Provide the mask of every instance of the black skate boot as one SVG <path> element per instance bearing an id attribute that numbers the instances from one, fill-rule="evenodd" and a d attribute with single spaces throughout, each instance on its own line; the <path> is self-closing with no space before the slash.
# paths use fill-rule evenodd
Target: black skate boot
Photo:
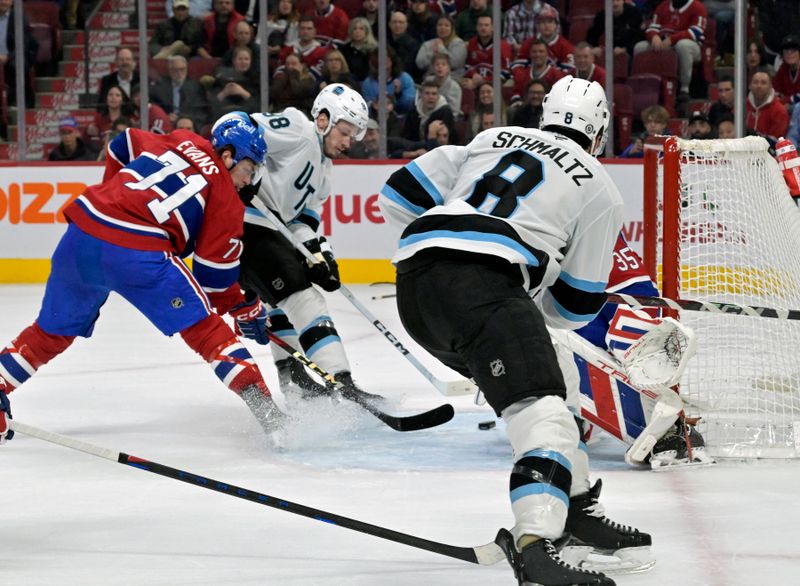
<path id="1" fill-rule="evenodd" d="M 379 395 L 366 392 L 357 386 L 353 380 L 350 372 L 345 371 L 334 374 L 334 379 L 339 383 L 341 383 L 341 387 L 333 389 L 333 385 L 328 384 L 335 392 L 339 392 L 343 396 L 361 404 L 379 408 L 385 403 L 385 398 Z"/>
<path id="2" fill-rule="evenodd" d="M 245 388 L 242 392 L 241 397 L 253 414 L 266 434 L 270 435 L 275 432 L 280 430 L 284 425 L 290 421 L 290 417 L 285 414 L 279 409 L 270 395 L 265 394 L 263 390 L 255 385 Z"/>
<path id="3" fill-rule="evenodd" d="M 582 568 L 589 568 L 606 572 L 630 572 L 648 570 L 655 562 L 649 548 L 652 543 L 651 536 L 634 528 L 611 521 L 605 516 L 603 507 L 598 501 L 603 482 L 599 479 L 588 492 L 582 495 L 571 497 L 565 531 L 571 535 L 563 554 L 565 559 Z M 602 560 L 589 561 L 589 554 L 604 556 Z"/>
<path id="4" fill-rule="evenodd" d="M 515 574 L 520 586 L 615 586 L 615 582 L 601 573 L 580 569 L 565 562 L 559 555 L 556 547 L 550 540 L 541 539 L 524 547 L 521 552 L 517 550 L 512 534 L 507 530 L 501 529 L 495 541 L 503 550 Z"/>
<path id="5" fill-rule="evenodd" d="M 292 358 L 287 358 L 275 362 L 278 371 L 279 383 L 280 387 L 284 394 L 299 390 L 300 394 L 303 399 L 311 399 L 329 395 L 329 390 L 323 385 L 315 381 L 308 373 L 302 363 Z"/>
<path id="6" fill-rule="evenodd" d="M 667 433 L 654 444 L 649 461 L 653 469 L 675 466 L 692 465 L 706 465 L 713 464 L 714 460 L 706 453 L 704 439 L 695 426 L 699 419 L 691 419 L 681 416 Z"/>

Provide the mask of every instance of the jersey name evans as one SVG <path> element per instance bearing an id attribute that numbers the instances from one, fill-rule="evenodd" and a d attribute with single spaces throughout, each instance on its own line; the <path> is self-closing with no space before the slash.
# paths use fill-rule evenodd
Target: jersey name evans
<path id="1" fill-rule="evenodd" d="M 506 131 L 500 131 L 492 144 L 493 148 L 513 148 L 522 149 L 532 152 L 536 152 L 540 155 L 549 157 L 571 178 L 576 185 L 581 186 L 581 179 L 592 179 L 595 175 L 567 151 L 557 146 L 544 141 Z M 571 162 L 568 167 L 564 168 L 569 161 Z M 568 156 L 568 161 L 562 161 Z"/>
<path id="2" fill-rule="evenodd" d="M 219 169 L 208 154 L 194 145 L 195 144 L 188 140 L 180 143 L 176 146 L 177 150 L 183 153 L 186 158 L 191 160 L 196 163 L 201 170 L 203 174 L 210 175 L 217 174 L 219 173 Z"/>

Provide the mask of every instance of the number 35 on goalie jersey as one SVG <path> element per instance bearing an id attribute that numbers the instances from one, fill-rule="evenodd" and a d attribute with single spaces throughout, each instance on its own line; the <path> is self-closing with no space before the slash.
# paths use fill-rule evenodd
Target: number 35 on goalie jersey
<path id="1" fill-rule="evenodd" d="M 65 210 L 67 217 L 85 232 L 107 242 L 139 250 L 161 251 L 182 257 L 194 254 L 193 272 L 205 292 L 213 296 L 229 289 L 238 279 L 244 207 L 230 177 L 208 141 L 189 131 L 177 131 L 167 135 L 157 135 L 135 129 L 128 129 L 109 143 L 103 183 L 90 187 Z"/>
<path id="2" fill-rule="evenodd" d="M 497 256 L 521 267 L 526 286 L 532 294 L 541 289 L 540 305 L 550 326 L 575 329 L 590 321 L 605 303 L 605 290 L 611 266 L 614 243 L 622 225 L 622 199 L 615 185 L 600 164 L 574 142 L 560 135 L 535 129 L 508 127 L 483 131 L 466 147 L 444 146 L 427 153 L 394 173 L 382 189 L 379 203 L 386 221 L 403 232 L 393 262 L 397 264 L 428 248 L 443 248 Z"/>

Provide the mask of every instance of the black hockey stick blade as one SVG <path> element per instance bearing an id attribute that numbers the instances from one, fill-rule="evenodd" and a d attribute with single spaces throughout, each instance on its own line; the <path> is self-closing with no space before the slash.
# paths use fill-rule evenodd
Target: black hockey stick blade
<path id="1" fill-rule="evenodd" d="M 421 430 L 437 426 L 445 423 L 451 420 L 454 416 L 454 409 L 451 404 L 446 403 L 428 411 L 408 416 L 397 416 L 391 415 L 373 406 L 358 396 L 346 392 L 340 389 L 343 398 L 353 401 L 376 417 L 388 426 L 397 431 L 403 432 Z"/>
<path id="2" fill-rule="evenodd" d="M 457 546 L 425 539 L 304 505 L 215 480 L 138 457 L 88 443 L 48 431 L 10 419 L 10 426 L 16 432 L 122 464 L 224 494 L 295 514 L 441 555 L 480 565 L 492 565 L 504 559 L 505 555 L 499 545 L 494 542 L 472 547 Z"/>
<path id="3" fill-rule="evenodd" d="M 272 332 L 268 330 L 268 336 L 271 341 L 293 356 L 292 357 L 317 374 L 339 391 L 342 397 L 357 404 L 394 430 L 403 432 L 421 430 L 440 425 L 449 421 L 454 417 L 454 411 L 453 406 L 447 403 L 428 411 L 410 416 L 393 416 L 372 405 L 355 393 L 348 393 L 340 382 L 336 380 L 333 376 Z"/>

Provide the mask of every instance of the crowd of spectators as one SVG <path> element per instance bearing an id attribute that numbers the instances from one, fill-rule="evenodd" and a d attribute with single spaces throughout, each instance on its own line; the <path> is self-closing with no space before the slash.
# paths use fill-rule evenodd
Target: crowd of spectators
<path id="1" fill-rule="evenodd" d="M 507 124 L 538 127 L 542 99 L 554 82 L 568 74 L 607 85 L 604 51 L 605 13 L 580 11 L 582 5 L 603 3 L 577 0 L 503 0 L 501 21 L 496 24 L 488 0 L 393 0 L 388 3 L 386 78 L 389 156 L 413 157 L 441 144 L 464 144 L 484 128 Z M 233 109 L 259 111 L 262 102 L 260 78 L 263 69 L 269 71 L 269 109 L 276 112 L 292 105 L 308 114 L 316 94 L 329 83 L 344 83 L 363 93 L 375 120 L 378 112 L 378 0 L 272 0 L 263 34 L 257 33 L 258 12 L 255 0 L 166 0 L 164 18 L 154 28 L 148 45 L 151 68 L 149 129 L 168 133 L 180 120 L 205 134 L 216 117 Z M 773 142 L 781 136 L 800 139 L 800 64 L 800 10 L 795 2 L 776 0 L 749 0 L 746 88 L 736 88 L 726 71 L 710 80 L 703 69 L 704 47 L 714 48 L 713 63 L 720 68 L 732 65 L 734 9 L 733 0 L 613 0 L 614 55 L 627 57 L 619 62 L 629 70 L 615 73 L 613 81 L 624 84 L 637 54 L 675 52 L 678 62 L 674 89 L 663 88 L 655 104 L 637 104 L 629 140 L 615 145 L 619 157 L 641 157 L 643 140 L 653 134 L 674 134 L 698 138 L 724 137 L 732 135 L 735 91 L 742 91 L 746 99 L 746 129 Z M 99 82 L 96 120 L 81 133 L 86 146 L 99 149 L 120 120 L 136 126 L 139 119 L 136 60 L 133 50 L 122 46 L 117 53 L 114 70 Z M 369 158 L 376 154 L 377 125 L 372 123 L 363 144 L 353 148 L 350 156 Z M 0 0 L 0 60 L 8 68 L 10 54 L 4 41 L 3 17 L 8 18 L 11 0 Z M 493 71 L 493 34 L 501 26 L 500 71 Z M 494 75 L 501 77 L 500 120 L 494 120 Z M 261 67 L 259 42 L 266 43 L 269 62 Z M 60 156 L 83 149 L 59 144 Z"/>

